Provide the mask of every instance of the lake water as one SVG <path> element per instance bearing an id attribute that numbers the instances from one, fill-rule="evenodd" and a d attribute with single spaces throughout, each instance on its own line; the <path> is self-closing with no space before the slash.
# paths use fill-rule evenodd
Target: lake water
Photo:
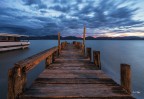
<path id="1" fill-rule="evenodd" d="M 91 47 L 93 51 L 94 50 L 98 50 L 101 51 L 101 56 L 102 70 L 110 76 L 117 82 L 120 83 L 120 64 L 122 63 L 126 63 L 131 65 L 132 75 L 132 86 L 133 96 L 137 98 L 138 99 L 144 99 L 144 74 L 144 49 L 144 41 L 140 40 L 124 40 L 126 41 L 118 40 L 87 40 L 86 43 L 86 47 Z M 0 99 L 6 99 L 7 93 L 7 82 L 8 78 L 7 73 L 8 69 L 12 68 L 15 62 L 16 63 L 18 61 L 28 57 L 46 49 L 50 48 L 54 46 L 57 46 L 57 40 L 32 40 L 29 48 L 24 50 L 17 50 L 1 53 L 0 54 Z M 42 61 L 38 66 L 29 73 L 28 74 L 28 85 L 26 86 L 29 86 L 32 82 L 44 69 L 44 61 Z M 71 40 L 67 40 L 68 42 L 72 42 Z"/>

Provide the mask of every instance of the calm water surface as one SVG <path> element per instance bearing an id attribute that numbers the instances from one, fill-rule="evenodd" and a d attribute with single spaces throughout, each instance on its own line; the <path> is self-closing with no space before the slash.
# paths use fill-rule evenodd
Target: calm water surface
<path id="1" fill-rule="evenodd" d="M 122 63 L 126 63 L 131 65 L 132 75 L 132 86 L 133 96 L 134 96 L 138 99 L 144 99 L 144 74 L 144 51 L 143 53 L 144 45 L 144 41 L 138 40 L 129 41 L 109 40 L 87 40 L 86 43 L 86 47 L 90 47 L 94 50 L 100 50 L 101 52 L 101 57 L 102 69 L 113 78 L 116 82 L 120 83 L 120 64 Z M 57 45 L 57 40 L 36 40 L 34 41 L 30 41 L 31 43 L 30 47 L 27 49 L 23 50 L 19 50 L 11 51 L 3 53 L 0 53 L 0 99 L 6 99 L 7 93 L 7 72 L 12 66 L 13 68 L 13 64 L 20 60 L 21 60 L 35 54 L 39 52 Z M 29 73 L 28 74 L 28 85 L 26 86 L 29 86 L 36 77 L 43 71 L 44 67 L 44 61 L 43 61 L 34 69 Z M 68 42 L 72 42 L 73 41 L 68 40 Z"/>

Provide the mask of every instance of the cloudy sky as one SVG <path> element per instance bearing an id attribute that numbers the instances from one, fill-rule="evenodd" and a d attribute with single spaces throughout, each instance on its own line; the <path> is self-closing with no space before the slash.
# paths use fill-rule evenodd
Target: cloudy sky
<path id="1" fill-rule="evenodd" d="M 99 37 L 100 36 L 113 36 L 111 37 L 120 36 L 144 36 L 144 0 L 0 0 L 0 32 L 16 33 L 20 34 L 35 35 L 40 35 L 38 36 L 47 35 L 56 35 L 60 31 L 62 36 L 76 36 L 81 37 L 83 32 L 83 28 L 85 24 L 87 28 L 87 36 Z"/>

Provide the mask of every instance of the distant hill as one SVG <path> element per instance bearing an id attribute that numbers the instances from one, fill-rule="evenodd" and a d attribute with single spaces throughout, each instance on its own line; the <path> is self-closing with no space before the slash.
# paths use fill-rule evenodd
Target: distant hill
<path id="1" fill-rule="evenodd" d="M 99 37 L 95 38 L 90 36 L 85 38 L 87 39 L 85 40 L 144 40 L 144 37 L 131 36 L 121 37 Z M 57 40 L 58 38 L 58 36 L 56 35 L 49 35 L 45 36 L 30 36 L 29 39 L 32 40 Z M 69 36 L 65 37 L 61 37 L 61 40 L 82 40 L 82 38 L 73 36 Z"/>

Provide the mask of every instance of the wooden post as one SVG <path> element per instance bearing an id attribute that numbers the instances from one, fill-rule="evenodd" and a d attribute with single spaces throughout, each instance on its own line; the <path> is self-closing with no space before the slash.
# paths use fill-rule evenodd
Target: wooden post
<path id="1" fill-rule="evenodd" d="M 79 50 L 79 42 L 77 42 L 77 47 Z"/>
<path id="2" fill-rule="evenodd" d="M 75 45 L 76 41 L 73 41 L 73 45 Z"/>
<path id="3" fill-rule="evenodd" d="M 78 42 L 78 49 L 81 49 L 81 42 Z"/>
<path id="4" fill-rule="evenodd" d="M 48 56 L 45 61 L 45 68 L 47 68 L 51 63 L 51 58 L 52 57 Z"/>
<path id="5" fill-rule="evenodd" d="M 58 33 L 58 54 L 59 56 L 61 51 L 60 38 L 60 33 Z"/>
<path id="6" fill-rule="evenodd" d="M 82 52 L 85 57 L 85 45 L 82 44 Z"/>
<path id="7" fill-rule="evenodd" d="M 56 52 L 52 53 L 52 63 L 54 63 L 56 55 Z"/>
<path id="8" fill-rule="evenodd" d="M 66 44 L 66 42 L 62 42 L 61 45 L 61 50 L 65 48 Z"/>
<path id="9" fill-rule="evenodd" d="M 67 45 L 67 41 L 65 41 L 65 48 Z"/>
<path id="10" fill-rule="evenodd" d="M 78 42 L 78 49 L 81 49 L 81 42 Z"/>
<path id="11" fill-rule="evenodd" d="M 75 42 L 75 47 L 78 48 L 78 42 Z"/>
<path id="12" fill-rule="evenodd" d="M 63 50 L 63 42 L 61 42 L 61 50 Z"/>
<path id="13" fill-rule="evenodd" d="M 126 64 L 121 64 L 121 85 L 130 95 L 131 93 L 131 74 L 130 65 Z"/>
<path id="14" fill-rule="evenodd" d="M 82 51 L 83 55 L 85 55 L 85 40 L 86 30 L 86 26 L 84 26 L 83 38 Z"/>
<path id="15" fill-rule="evenodd" d="M 93 51 L 93 60 L 95 65 L 100 69 L 101 69 L 100 54 L 100 51 Z"/>
<path id="16" fill-rule="evenodd" d="M 24 70 L 19 66 L 15 66 L 14 68 L 9 70 L 8 75 L 9 76 L 8 79 L 8 99 L 17 99 L 22 92 L 23 94 L 24 89 L 25 91 L 26 81 L 26 74 L 25 70 Z"/>
<path id="17" fill-rule="evenodd" d="M 59 54 L 59 50 L 56 51 L 56 55 L 58 58 Z"/>
<path id="18" fill-rule="evenodd" d="M 58 33 L 58 45 L 60 45 L 60 33 Z"/>
<path id="19" fill-rule="evenodd" d="M 52 53 L 50 56 L 50 65 L 52 62 L 53 58 L 52 57 Z"/>
<path id="20" fill-rule="evenodd" d="M 14 73 L 13 69 L 9 69 L 8 74 L 8 95 L 7 99 L 15 99 L 14 88 L 14 83 L 13 80 L 14 82 L 13 77 L 14 74 L 13 71 Z"/>
<path id="21" fill-rule="evenodd" d="M 85 45 L 85 40 L 86 30 L 86 26 L 84 26 L 83 38 L 83 45 Z"/>
<path id="22" fill-rule="evenodd" d="M 88 48 L 86 49 L 87 53 L 87 57 L 90 58 L 90 62 L 91 60 L 91 48 Z"/>

